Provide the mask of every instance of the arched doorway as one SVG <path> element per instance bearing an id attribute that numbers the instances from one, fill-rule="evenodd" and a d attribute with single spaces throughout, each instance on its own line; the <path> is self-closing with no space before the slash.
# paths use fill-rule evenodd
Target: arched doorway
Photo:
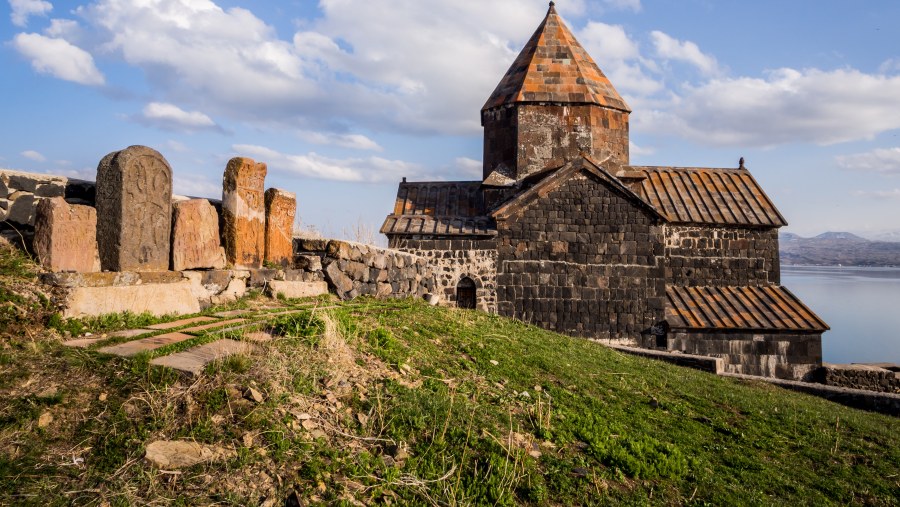
<path id="1" fill-rule="evenodd" d="M 457 307 L 461 308 L 472 309 L 476 309 L 476 284 L 470 277 L 464 277 L 459 282 L 456 289 L 456 297 Z"/>

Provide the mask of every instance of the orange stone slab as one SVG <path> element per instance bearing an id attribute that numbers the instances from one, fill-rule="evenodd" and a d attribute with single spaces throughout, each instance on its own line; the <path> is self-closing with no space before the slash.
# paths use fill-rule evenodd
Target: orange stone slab
<path id="1" fill-rule="evenodd" d="M 229 160 L 224 174 L 223 185 L 222 212 L 224 228 L 222 232 L 227 261 L 236 268 L 262 268 L 265 252 L 265 207 L 264 186 L 267 169 L 266 163 L 257 163 L 250 158 L 237 157 Z"/>
<path id="2" fill-rule="evenodd" d="M 207 330 L 245 322 L 245 319 L 230 319 L 232 320 L 227 320 L 199 326 L 197 326 L 181 330 L 182 332 L 189 333 L 196 333 Z"/>
<path id="3" fill-rule="evenodd" d="M 214 360 L 237 354 L 251 353 L 254 347 L 250 344 L 228 339 L 223 339 L 178 353 L 156 358 L 151 361 L 152 365 L 164 366 L 196 375 L 202 373 L 205 366 Z"/>
<path id="4" fill-rule="evenodd" d="M 158 324 L 147 326 L 148 329 L 159 330 L 166 330 L 202 322 L 209 322 L 216 321 L 216 318 L 205 316 L 201 316 L 199 317 L 190 318 L 171 322 Z"/>
<path id="5" fill-rule="evenodd" d="M 265 231 L 265 261 L 269 262 L 284 268 L 290 267 L 293 263 L 293 227 L 297 206 L 295 194 L 280 189 L 270 188 L 265 193 L 266 226 Z"/>
<path id="6" fill-rule="evenodd" d="M 62 272 L 71 271 L 84 273 L 101 271 L 96 238 L 97 214 L 94 207 L 68 204 L 63 197 L 41 199 L 36 208 L 34 236 L 33 244 L 35 253 L 41 265 L 52 272 Z"/>
<path id="7" fill-rule="evenodd" d="M 178 332 L 174 332 L 147 338 L 128 342 L 98 349 L 99 352 L 128 357 L 136 355 L 141 352 L 157 349 L 163 346 L 193 338 L 193 336 Z"/>
<path id="8" fill-rule="evenodd" d="M 172 259 L 172 270 L 179 271 L 197 269 L 223 269 L 226 264 L 224 250 L 221 245 L 218 214 L 213 206 L 205 199 L 191 199 L 186 201 L 176 202 L 173 206 Z"/>

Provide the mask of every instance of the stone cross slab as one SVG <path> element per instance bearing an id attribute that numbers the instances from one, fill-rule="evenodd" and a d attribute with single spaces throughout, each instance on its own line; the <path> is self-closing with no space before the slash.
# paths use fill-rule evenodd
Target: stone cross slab
<path id="1" fill-rule="evenodd" d="M 159 152 L 144 146 L 132 146 L 123 150 L 111 153 L 102 159 L 98 167 L 96 180 L 97 238 L 102 269 L 112 271 L 165 271 L 169 269 L 171 223 L 172 173 L 170 165 Z"/>
<path id="2" fill-rule="evenodd" d="M 36 209 L 35 228 L 33 248 L 42 266 L 53 272 L 64 272 L 71 271 L 83 273 L 100 271 L 100 265 L 96 238 L 97 216 L 94 207 L 68 204 L 63 197 L 41 199 Z"/>
<path id="3" fill-rule="evenodd" d="M 295 194 L 279 189 L 271 188 L 265 191 L 265 261 L 276 265 L 282 268 L 289 268 L 293 263 L 293 225 L 297 207 Z"/>
<path id="4" fill-rule="evenodd" d="M 222 211 L 224 231 L 223 236 L 227 261 L 236 268 L 261 268 L 265 253 L 265 211 L 264 186 L 267 167 L 265 163 L 257 163 L 250 158 L 237 157 L 229 160 L 224 174 L 223 183 Z"/>
<path id="5" fill-rule="evenodd" d="M 191 199 L 173 203 L 172 260 L 172 270 L 179 271 L 197 269 L 223 269 L 226 263 L 224 252 L 220 242 L 218 214 L 212 204 L 206 199 Z"/>

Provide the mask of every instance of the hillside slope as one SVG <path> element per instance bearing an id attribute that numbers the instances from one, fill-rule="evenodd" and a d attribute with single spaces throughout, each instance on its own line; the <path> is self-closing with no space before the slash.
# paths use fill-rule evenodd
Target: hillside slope
<path id="1" fill-rule="evenodd" d="M 358 300 L 350 303 L 324 302 L 278 302 L 251 297 L 232 307 L 267 313 L 286 306 L 308 308 L 270 321 L 276 339 L 258 344 L 255 352 L 215 363 L 196 379 L 148 365 L 153 353 L 126 359 L 99 354 L 95 347 L 85 350 L 61 346 L 61 335 L 147 325 L 149 317 L 121 316 L 78 322 L 47 318 L 54 330 L 26 317 L 14 334 L 0 330 L 0 505 L 147 504 L 305 505 L 310 504 L 496 505 L 659 504 L 770 505 L 897 504 L 900 487 L 900 420 L 850 409 L 762 384 L 747 384 L 619 353 L 586 341 L 568 338 L 518 322 L 473 311 L 440 309 L 415 301 Z M 148 446 L 158 440 L 189 440 L 209 447 L 211 461 L 182 469 L 158 468 L 144 459 Z M 0 290 L 12 279 L 28 279 L 20 264 L 14 276 L 0 278 Z"/>
<path id="2" fill-rule="evenodd" d="M 812 238 L 806 238 L 790 233 L 783 233 L 779 235 L 779 247 L 782 265 L 833 265 L 887 267 L 900 266 L 900 242 L 871 241 L 849 233 L 841 232 L 827 232 Z"/>

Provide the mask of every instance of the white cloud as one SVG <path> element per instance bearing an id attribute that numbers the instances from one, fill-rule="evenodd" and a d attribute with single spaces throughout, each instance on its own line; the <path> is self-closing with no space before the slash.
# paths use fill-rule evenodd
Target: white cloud
<path id="1" fill-rule="evenodd" d="M 590 21 L 577 35 L 578 40 L 595 60 L 620 93 L 631 96 L 646 96 L 662 91 L 664 84 L 649 74 L 658 69 L 655 63 L 641 55 L 639 44 L 630 37 L 622 26 Z"/>
<path id="2" fill-rule="evenodd" d="M 879 72 L 883 74 L 887 74 L 900 72 L 900 58 L 892 58 L 883 62 L 879 67 Z"/>
<path id="3" fill-rule="evenodd" d="M 33 33 L 19 33 L 13 40 L 13 44 L 19 53 L 31 60 L 32 67 L 40 73 L 49 74 L 57 78 L 86 85 L 104 85 L 105 79 L 95 65 L 91 54 L 71 44 L 64 39 L 52 38 Z"/>
<path id="4" fill-rule="evenodd" d="M 42 154 L 36 151 L 32 150 L 27 150 L 22 152 L 21 151 L 21 156 L 30 160 L 37 162 L 46 162 L 46 157 Z"/>
<path id="5" fill-rule="evenodd" d="M 854 192 L 854 195 L 858 197 L 881 199 L 882 200 L 896 199 L 900 199 L 900 189 L 892 189 L 894 190 L 874 191 L 860 191 Z"/>
<path id="6" fill-rule="evenodd" d="M 314 144 L 325 145 L 332 145 L 345 148 L 362 150 L 383 151 L 382 147 L 378 143 L 363 135 L 359 134 L 338 134 L 326 132 L 300 131 L 297 135 L 303 140 Z"/>
<path id="7" fill-rule="evenodd" d="M 51 11 L 53 7 L 51 3 L 43 0 L 9 0 L 11 11 L 10 17 L 13 24 L 17 26 L 24 27 L 27 23 L 29 17 L 34 16 L 42 16 L 47 14 Z"/>
<path id="8" fill-rule="evenodd" d="M 165 146 L 169 149 L 175 152 L 181 153 L 185 153 L 189 151 L 189 148 L 183 143 L 179 141 L 169 139 L 171 140 L 166 141 Z"/>
<path id="9" fill-rule="evenodd" d="M 455 159 L 455 164 L 461 173 L 467 176 L 474 177 L 479 179 L 483 178 L 483 161 L 476 160 L 466 157 L 459 157 Z"/>
<path id="10" fill-rule="evenodd" d="M 716 59 L 710 55 L 703 53 L 695 42 L 687 41 L 681 41 L 670 36 L 660 31 L 652 31 L 651 37 L 657 56 L 667 60 L 681 61 L 694 66 L 705 75 L 715 75 L 719 73 L 719 69 Z"/>
<path id="11" fill-rule="evenodd" d="M 900 174 L 900 147 L 882 148 L 865 153 L 841 156 L 836 157 L 837 164 L 846 169 L 858 171 L 872 172 L 884 174 Z"/>
<path id="12" fill-rule="evenodd" d="M 677 135 L 706 145 L 767 147 L 791 143 L 813 143 L 825 145 L 870 138 L 880 133 L 900 128 L 900 76 L 891 77 L 863 73 L 854 69 L 841 69 L 832 71 L 781 69 L 767 73 L 765 78 L 742 77 L 714 79 L 702 85 L 687 87 L 683 96 L 676 98 L 666 109 L 647 112 L 636 117 L 636 123 L 644 130 Z"/>
<path id="13" fill-rule="evenodd" d="M 186 111 L 173 104 L 156 102 L 145 105 L 141 114 L 134 119 L 140 122 L 160 128 L 170 130 L 194 131 L 199 130 L 220 130 L 219 126 L 207 115 L 198 111 Z"/>
<path id="14" fill-rule="evenodd" d="M 424 172 L 418 165 L 396 160 L 390 160 L 379 157 L 337 159 L 325 157 L 312 152 L 305 155 L 297 155 L 285 154 L 263 146 L 239 144 L 231 147 L 238 155 L 251 157 L 260 162 L 266 163 L 271 170 L 286 172 L 306 177 L 321 179 L 354 182 L 394 182 L 405 176 L 415 176 Z"/>
<path id="15" fill-rule="evenodd" d="M 632 157 L 638 157 L 652 155 L 656 153 L 656 150 L 652 147 L 645 147 L 639 146 L 633 143 L 634 142 L 629 142 L 629 152 Z"/>
<path id="16" fill-rule="evenodd" d="M 213 181 L 203 175 L 182 173 L 175 173 L 173 176 L 173 190 L 175 194 L 193 197 L 205 197 L 209 198 L 220 199 L 222 195 L 222 186 L 221 181 Z"/>

